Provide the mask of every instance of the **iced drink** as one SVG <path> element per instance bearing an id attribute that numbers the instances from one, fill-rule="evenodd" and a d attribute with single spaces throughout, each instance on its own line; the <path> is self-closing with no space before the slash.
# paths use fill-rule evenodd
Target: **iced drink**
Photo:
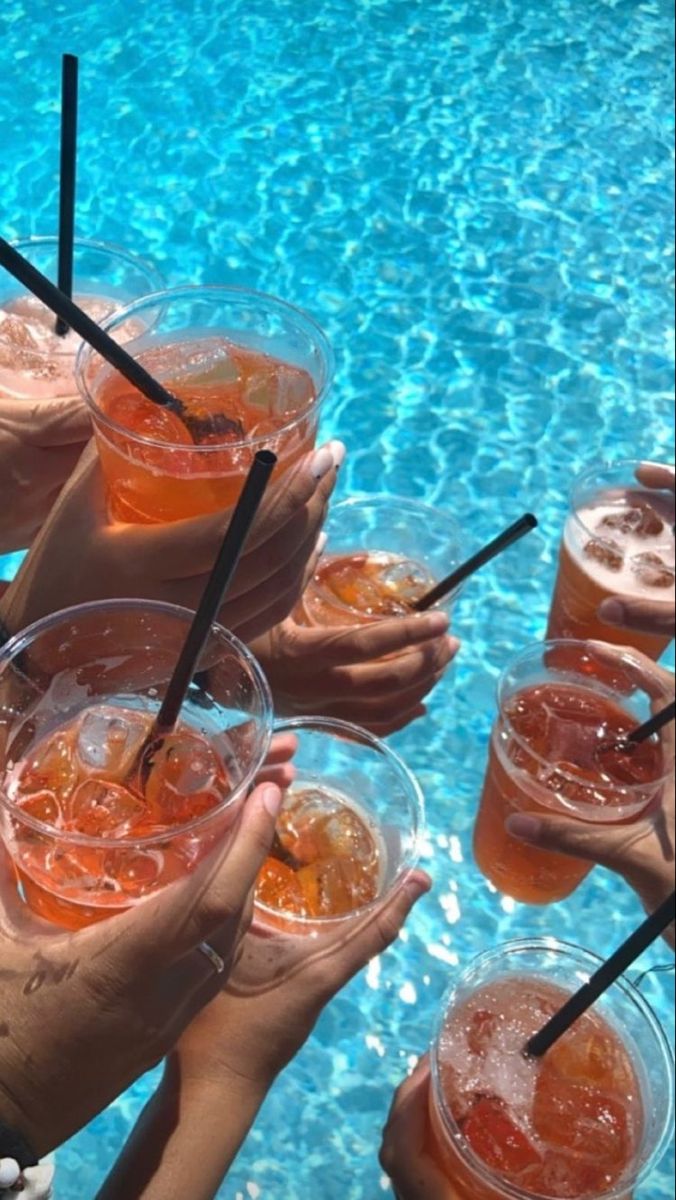
<path id="1" fill-rule="evenodd" d="M 55 317 L 39 300 L 23 291 L 16 282 L 8 277 L 3 279 L 0 294 L 0 399 L 37 401 L 62 397 L 77 397 L 79 393 L 75 379 L 75 360 L 82 340 L 70 330 L 63 338 L 55 333 Z M 140 259 L 112 246 L 76 239 L 74 249 L 74 300 L 93 319 L 99 324 L 124 305 L 139 297 L 161 289 L 164 285 L 160 274 Z M 17 250 L 50 279 L 56 279 L 58 255 L 57 238 L 33 238 L 15 243 Z"/>
<path id="2" fill-rule="evenodd" d="M 573 490 L 572 510 L 565 524 L 560 553 L 558 574 L 552 601 L 547 636 L 551 638 L 591 638 L 633 646 L 657 660 L 670 643 L 669 637 L 624 630 L 604 623 L 597 615 L 598 605 L 613 595 L 644 600 L 674 601 L 674 495 L 667 491 L 640 486 L 633 477 L 640 463 L 620 463 L 615 466 L 593 468 L 580 477 Z"/>
<path id="3" fill-rule="evenodd" d="M 510 835 L 504 825 L 510 815 L 520 812 L 566 815 L 590 824 L 623 824 L 641 819 L 659 799 L 665 783 L 673 774 L 673 762 L 657 737 L 644 742 L 627 754 L 616 745 L 650 715 L 649 696 L 640 688 L 633 688 L 618 671 L 614 689 L 598 680 L 593 652 L 582 642 L 552 642 L 530 648 L 507 668 L 499 684 L 499 715 L 492 731 L 488 764 L 474 835 L 475 860 L 484 874 L 497 889 L 523 902 L 541 904 L 561 900 L 574 891 L 591 869 L 591 863 L 529 846 Z"/>
<path id="4" fill-rule="evenodd" d="M 327 550 L 294 613 L 294 620 L 303 625 L 342 626 L 366 624 L 413 613 L 415 602 L 432 589 L 439 578 L 448 574 L 459 563 L 460 532 L 453 519 L 436 509 L 404 498 L 384 496 L 344 502 L 333 509 L 327 522 L 328 543 Z"/>
<path id="5" fill-rule="evenodd" d="M 332 352 L 322 332 L 309 317 L 278 300 L 242 289 L 221 287 L 175 289 L 125 309 L 104 326 L 113 336 L 122 329 L 132 329 L 132 337 L 120 337 L 127 351 L 183 403 L 181 415 L 145 399 L 94 352 L 85 346 L 78 362 L 78 382 L 91 411 L 113 518 L 136 523 L 168 522 L 226 509 L 234 504 L 256 451 L 266 447 L 278 456 L 277 478 L 287 472 L 315 445 L 320 406 L 332 376 Z M 131 326 L 139 321 L 146 332 L 136 337 Z"/>
<path id="6" fill-rule="evenodd" d="M 185 610 L 147 602 L 122 601 L 80 606 L 38 623 L 8 645 L 0 658 L 0 693 L 3 699 L 2 758 L 0 765 L 0 831 L 15 865 L 24 898 L 35 912 L 57 924 L 76 929 L 129 907 L 192 870 L 233 827 L 241 802 L 267 750 L 271 728 L 269 691 L 255 661 L 234 637 L 215 625 L 203 657 L 209 671 L 192 688 L 175 731 L 142 753 L 192 614 Z"/>
<path id="7" fill-rule="evenodd" d="M 587 1014 L 540 1060 L 526 1058 L 524 1047 L 599 963 L 590 954 L 551 942 L 509 944 L 475 962 L 448 1001 L 434 1048 L 431 1117 L 434 1138 L 433 1153 L 452 1187 L 455 1200 L 630 1200 L 634 1188 L 664 1149 L 672 1106 L 673 1066 L 666 1038 L 639 992 L 624 982 L 614 986 L 607 998 Z"/>
<path id="8" fill-rule="evenodd" d="M 286 796 L 278 821 L 273 849 L 259 876 L 256 898 L 257 922 L 270 928 L 296 934 L 316 934 L 363 914 L 396 885 L 404 872 L 416 863 L 423 820 L 422 796 L 417 782 L 397 755 L 371 734 L 347 723 L 317 717 L 283 723 L 276 730 L 295 734 L 300 744 L 294 758 L 296 777 Z"/>

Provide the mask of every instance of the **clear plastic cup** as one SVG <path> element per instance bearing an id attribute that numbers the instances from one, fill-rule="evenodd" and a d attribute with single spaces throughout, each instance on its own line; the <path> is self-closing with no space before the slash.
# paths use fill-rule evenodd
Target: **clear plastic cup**
<path id="1" fill-rule="evenodd" d="M 358 727 L 339 720 L 309 717 L 276 724 L 275 733 L 294 734 L 300 744 L 293 760 L 297 775 L 286 796 L 277 826 L 278 839 L 259 879 L 256 904 L 257 925 L 297 935 L 318 935 L 359 919 L 398 886 L 404 874 L 417 864 L 424 827 L 424 800 L 418 781 L 398 755 L 376 737 Z"/>
<path id="2" fill-rule="evenodd" d="M 600 604 L 614 595 L 646 601 L 674 601 L 674 493 L 666 490 L 649 488 L 639 482 L 636 473 L 642 464 L 638 461 L 622 461 L 615 463 L 601 463 L 589 468 L 576 478 L 571 489 L 570 513 L 565 524 L 560 550 L 558 572 L 552 599 L 547 638 L 597 639 L 620 645 L 630 645 L 657 660 L 669 645 L 672 638 L 619 628 L 603 622 L 596 613 Z"/>
<path id="3" fill-rule="evenodd" d="M 72 330 L 62 337 L 55 333 L 55 316 L 8 274 L 0 282 L 0 398 L 34 401 L 59 397 L 77 398 L 79 394 L 75 378 L 75 361 L 82 340 Z M 73 275 L 73 298 L 99 324 L 117 310 L 142 296 L 162 289 L 165 285 L 161 274 L 151 265 L 139 257 L 113 245 L 76 238 L 74 244 Z M 58 273 L 58 237 L 31 237 L 14 242 L 14 247 L 34 266 L 51 280 L 56 281 Z"/>
<path id="4" fill-rule="evenodd" d="M 34 911 L 54 923 L 76 929 L 130 907 L 192 871 L 217 842 L 227 838 L 268 750 L 272 726 L 272 702 L 268 685 L 255 659 L 235 636 L 214 624 L 198 668 L 204 672 L 191 686 L 174 736 L 165 741 L 146 782 L 138 786 L 138 755 L 161 703 L 194 614 L 180 607 L 140 600 L 113 600 L 74 607 L 41 620 L 8 643 L 0 653 L 0 833 L 13 860 L 25 900 Z"/>
<path id="5" fill-rule="evenodd" d="M 373 623 L 390 616 L 410 614 L 412 604 L 461 563 L 462 533 L 456 521 L 443 511 L 419 502 L 395 496 L 383 495 L 346 500 L 332 508 L 326 526 L 328 541 L 324 555 L 294 614 L 295 620 L 304 625 L 348 626 Z M 436 606 L 449 611 L 459 589 Z"/>
<path id="6" fill-rule="evenodd" d="M 571 995 L 599 968 L 602 960 L 590 952 L 551 938 L 511 941 L 476 958 L 446 996 L 431 1052 L 432 1079 L 430 1113 L 434 1140 L 431 1151 L 448 1180 L 455 1200 L 550 1200 L 557 1195 L 574 1200 L 629 1200 L 662 1158 L 673 1134 L 674 1094 L 674 1064 L 668 1038 L 645 998 L 625 977 L 613 985 L 594 1006 L 592 1018 L 583 1018 L 558 1045 L 554 1076 L 547 1080 L 543 1074 L 552 1070 L 552 1059 L 524 1060 L 520 1041 L 512 1048 L 509 1034 L 503 1030 L 501 1047 L 492 1046 L 491 1019 L 507 1024 L 515 1019 L 517 1005 L 525 1012 L 530 1034 L 542 1027 L 546 1019 L 538 1005 L 551 1002 L 554 989 Z M 575 1190 L 586 1171 L 578 1165 L 589 1161 L 591 1172 L 602 1149 L 588 1136 L 568 1147 L 570 1125 L 587 1104 L 592 1112 L 598 1094 L 620 1078 L 628 1081 L 626 1091 L 612 1094 L 615 1116 L 622 1106 L 637 1122 L 638 1135 L 625 1164 L 617 1160 L 618 1176 L 609 1186 Z M 565 1174 L 568 1168 L 570 1187 L 559 1190 L 524 1184 L 488 1163 L 476 1148 L 500 1133 L 495 1122 L 488 1122 L 493 1109 L 519 1129 L 510 1146 L 518 1151 L 521 1136 L 540 1154 L 558 1157 L 558 1169 Z M 556 1089 L 561 1072 L 560 1121 L 546 1119 L 542 1104 L 551 1104 L 546 1092 L 552 1078 Z M 466 1094 L 465 1071 L 472 1071 L 473 1098 L 460 1114 L 459 1098 Z M 457 1045 L 465 1019 L 467 1040 L 464 1052 Z M 532 1088 L 535 1100 L 529 1112 L 527 1096 Z M 586 1062 L 591 1065 L 591 1076 L 584 1076 Z M 586 1046 L 588 1032 L 595 1040 Z"/>
<path id="7" fill-rule="evenodd" d="M 77 362 L 77 381 L 91 412 L 113 518 L 138 523 L 168 522 L 228 508 L 235 503 L 256 451 L 266 448 L 278 455 L 276 479 L 286 474 L 315 444 L 321 406 L 333 377 L 333 354 L 325 335 L 312 318 L 281 300 L 246 289 L 222 286 L 198 286 L 170 289 L 130 305 L 104 324 L 104 328 L 197 416 L 204 431 L 195 437 L 178 416 L 143 398 L 91 347 L 83 347 Z"/>
<path id="8" fill-rule="evenodd" d="M 643 744 L 639 753 L 654 755 L 654 764 L 646 762 L 646 778 L 617 778 L 614 763 L 605 758 L 597 767 L 596 748 L 614 739 L 612 722 L 620 709 L 628 729 L 642 723 L 651 716 L 651 695 L 632 678 L 622 670 L 621 660 L 614 672 L 588 643 L 564 640 L 533 644 L 506 666 L 498 685 L 498 716 L 493 728 L 487 769 L 474 835 L 474 854 L 481 871 L 499 890 L 522 902 L 543 904 L 560 900 L 571 894 L 593 868 L 589 862 L 533 847 L 511 836 L 504 826 L 508 816 L 521 812 L 564 815 L 590 825 L 627 824 L 641 820 L 655 806 L 674 771 L 673 754 L 661 736 Z M 559 711 L 567 696 L 572 704 L 568 721 L 547 715 Z"/>

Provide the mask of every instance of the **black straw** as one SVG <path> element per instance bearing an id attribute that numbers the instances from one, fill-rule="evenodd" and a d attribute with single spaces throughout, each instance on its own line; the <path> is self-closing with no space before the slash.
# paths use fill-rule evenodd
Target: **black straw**
<path id="1" fill-rule="evenodd" d="M 146 746 L 153 744 L 173 730 L 196 670 L 198 661 L 233 577 L 251 527 L 277 461 L 276 455 L 269 451 L 261 451 L 256 454 L 223 540 L 222 545 L 175 668 Z"/>
<path id="2" fill-rule="evenodd" d="M 58 251 L 58 287 L 68 298 L 72 298 L 73 290 L 74 229 L 75 213 L 77 134 L 78 102 L 78 58 L 65 53 L 62 60 L 62 87 L 59 220 Z M 55 331 L 60 336 L 65 336 L 69 330 L 69 324 L 60 316 L 56 319 Z"/>
<path id="3" fill-rule="evenodd" d="M 537 519 L 533 514 L 527 513 L 463 564 L 412 605 L 413 610 L 420 612 L 427 610 L 448 594 L 456 589 L 470 576 L 512 544 L 537 527 Z"/>
<path id="4" fill-rule="evenodd" d="M 626 736 L 625 742 L 631 744 L 640 744 L 662 729 L 665 725 L 673 721 L 676 715 L 676 700 L 672 702 Z"/>
<path id="5" fill-rule="evenodd" d="M 543 1029 L 528 1042 L 526 1052 L 529 1057 L 542 1057 L 571 1027 L 665 931 L 676 918 L 676 892 L 674 892 L 631 936 L 602 966 L 592 977 L 552 1018 Z"/>
<path id="6" fill-rule="evenodd" d="M 4 239 L 0 236 L 0 264 L 70 327 L 149 400 L 173 411 L 183 418 L 183 404 L 166 390 L 135 360 L 70 299 L 56 287 Z"/>

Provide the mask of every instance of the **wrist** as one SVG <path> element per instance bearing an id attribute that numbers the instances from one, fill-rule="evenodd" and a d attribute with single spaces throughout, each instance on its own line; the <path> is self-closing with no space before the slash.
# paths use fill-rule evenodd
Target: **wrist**
<path id="1" fill-rule="evenodd" d="M 276 1073 L 252 1071 L 248 1063 L 246 1071 L 241 1071 L 234 1065 L 219 1062 L 217 1072 L 210 1074 L 202 1065 L 200 1071 L 193 1074 L 186 1067 L 179 1050 L 173 1050 L 166 1059 L 164 1073 L 158 1090 L 164 1102 L 175 1104 L 177 1097 L 192 1108 L 203 1107 L 211 1108 L 217 1100 L 227 1100 L 230 1107 L 234 1104 L 246 1107 L 260 1107 L 276 1078 Z"/>

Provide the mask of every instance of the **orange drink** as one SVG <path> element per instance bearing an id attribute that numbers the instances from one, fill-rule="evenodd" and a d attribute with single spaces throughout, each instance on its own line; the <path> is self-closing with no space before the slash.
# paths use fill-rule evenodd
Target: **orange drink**
<path id="1" fill-rule="evenodd" d="M 3 274 L 0 290 L 0 398 L 33 402 L 60 397 L 77 397 L 79 393 L 75 378 L 75 360 L 82 340 L 71 330 L 63 338 L 55 333 L 55 316 L 10 276 Z M 163 278 L 154 268 L 139 258 L 113 246 L 83 239 L 74 239 L 74 278 L 73 299 L 99 324 L 125 305 L 164 286 Z M 14 246 L 33 265 L 50 279 L 57 278 L 58 242 L 57 237 L 34 237 L 15 242 Z"/>
<path id="2" fill-rule="evenodd" d="M 343 502 L 332 509 L 326 527 L 328 538 L 327 549 L 293 616 L 299 624 L 330 626 L 366 624 L 392 617 L 410 615 L 414 604 L 459 563 L 461 538 L 459 528 L 450 516 L 429 506 L 399 497 L 376 496 Z M 452 604 L 453 595 L 443 603 Z"/>
<path id="3" fill-rule="evenodd" d="M 622 979 L 539 1060 L 524 1056 L 524 1046 L 601 962 L 579 948 L 550 940 L 512 942 L 477 959 L 448 996 L 432 1052 L 432 1082 L 430 1109 L 434 1156 L 450 1183 L 454 1200 L 631 1200 L 637 1186 L 660 1160 L 671 1135 L 674 1078 L 673 1063 L 667 1038 L 641 993 Z"/>
<path id="4" fill-rule="evenodd" d="M 403 873 L 416 864 L 424 816 L 422 795 L 417 781 L 399 757 L 373 735 L 342 721 L 309 717 L 276 725 L 276 732 L 295 733 L 300 745 L 294 759 L 296 778 L 289 789 L 279 818 L 273 849 L 260 874 L 256 893 L 256 918 L 259 925 L 289 933 L 315 935 L 361 915 L 397 885 Z"/>
<path id="5" fill-rule="evenodd" d="M 563 641 L 533 645 L 507 667 L 498 687 L 499 714 L 492 732 L 488 765 L 474 835 L 474 855 L 482 872 L 498 890 L 526 903 L 542 904 L 560 900 L 571 894 L 592 868 L 588 862 L 532 847 L 509 835 L 504 824 L 514 812 L 559 813 L 590 824 L 623 824 L 642 819 L 660 797 L 666 782 L 673 776 L 673 755 L 668 755 L 657 736 L 635 747 L 631 754 L 617 749 L 615 744 L 650 716 L 650 699 L 647 692 L 631 683 L 619 667 L 613 684 L 599 680 L 593 648 L 582 642 Z"/>
<path id="6" fill-rule="evenodd" d="M 597 615 L 598 606 L 611 596 L 663 601 L 673 599 L 674 581 L 674 494 L 661 489 L 651 489 L 637 483 L 635 475 L 639 462 L 621 462 L 614 465 L 606 464 L 589 469 L 576 480 L 572 492 L 571 512 L 566 521 L 561 545 L 557 578 L 552 600 L 547 634 L 548 638 L 597 639 L 621 645 L 631 645 L 657 660 L 670 643 L 671 638 L 621 629 L 604 623 Z"/>
<path id="7" fill-rule="evenodd" d="M 79 928 L 130 907 L 193 870 L 215 844 L 228 836 L 267 750 L 271 733 L 271 696 L 257 662 L 235 636 L 214 625 L 200 663 L 205 672 L 191 688 L 176 730 L 141 756 L 193 615 L 189 611 L 165 604 L 121 600 L 78 606 L 40 621 L 5 646 L 0 656 L 2 708 L 0 775 L 0 832 L 13 861 L 24 900 L 41 917 L 68 928 Z"/>
<path id="8" fill-rule="evenodd" d="M 255 454 L 262 447 L 274 451 L 279 460 L 276 475 L 281 476 L 314 446 L 321 404 L 332 378 L 332 351 L 323 333 L 311 318 L 278 299 L 242 289 L 225 287 L 185 287 L 167 291 L 131 305 L 103 326 L 159 381 L 183 403 L 186 419 L 146 399 L 89 347 L 83 347 L 77 364 L 78 383 L 91 411 L 113 519 L 137 523 L 170 522 L 228 508 L 234 504 Z"/>

